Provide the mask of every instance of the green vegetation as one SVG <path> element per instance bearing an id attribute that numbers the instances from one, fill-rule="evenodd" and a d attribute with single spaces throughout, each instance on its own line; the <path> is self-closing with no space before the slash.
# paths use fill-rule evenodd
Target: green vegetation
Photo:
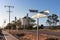
<path id="1" fill-rule="evenodd" d="M 59 20 L 57 15 L 55 14 L 51 14 L 53 15 L 49 15 L 47 21 L 46 20 L 48 27 L 49 25 L 49 29 L 60 29 L 60 25 L 59 27 L 60 23 L 60 20 Z"/>
<path id="2" fill-rule="evenodd" d="M 17 21 L 15 17 L 15 21 L 13 20 L 9 25 L 9 22 L 5 28 L 6 29 L 24 29 L 24 26 L 23 28 L 22 23 L 20 19 L 18 20 Z M 29 17 L 28 16 L 27 22 L 28 20 L 28 25 L 25 26 L 25 29 L 33 29 L 34 24 L 35 25 L 34 21 L 35 23 L 35 20 Z M 25 19 L 27 18 L 25 17 L 24 17 Z M 17 27 L 16 28 L 16 26 L 17 26 Z"/>
<path id="3" fill-rule="evenodd" d="M 9 23 L 6 25 L 5 29 L 20 29 L 21 30 L 21 29 L 28 29 L 28 30 L 32 30 L 35 29 L 36 30 L 37 29 L 37 26 L 33 28 L 34 25 L 37 25 L 35 23 L 36 20 L 32 19 L 32 18 L 28 17 L 28 15 L 22 18 L 27 20 L 28 25 L 25 25 L 25 28 L 24 28 L 24 26 L 22 26 L 22 23 L 20 19 L 18 21 L 17 18 L 15 17 L 15 20 L 12 21 L 12 23 Z M 55 31 L 56 29 L 60 29 L 60 26 L 59 25 L 60 25 L 59 23 L 60 23 L 60 21 L 59 21 L 58 16 L 55 14 L 49 15 L 47 18 L 48 18 L 46 22 L 47 22 L 47 24 L 49 28 L 48 29 L 54 29 Z M 43 24 L 39 25 L 39 29 L 44 29 L 44 25 Z M 58 24 L 59 24 L 59 25 Z"/>
<path id="4" fill-rule="evenodd" d="M 59 22 L 58 16 L 55 14 L 51 14 L 53 15 L 49 15 L 48 18 L 47 22 L 49 26 L 56 26 Z"/>

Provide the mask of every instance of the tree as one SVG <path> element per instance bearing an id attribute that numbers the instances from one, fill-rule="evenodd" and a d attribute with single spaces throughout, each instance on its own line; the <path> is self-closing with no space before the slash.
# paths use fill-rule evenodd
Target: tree
<path id="1" fill-rule="evenodd" d="M 47 22 L 49 26 L 50 24 L 50 27 L 52 22 L 48 19 Z"/>
<path id="2" fill-rule="evenodd" d="M 53 22 L 52 21 L 53 25 L 56 25 L 58 21 L 58 16 L 56 14 L 52 14 L 52 18 Z"/>
<path id="3" fill-rule="evenodd" d="M 16 29 L 16 26 L 15 21 L 11 21 L 13 22 L 9 24 L 9 22 L 6 26 L 5 29 Z"/>
<path id="4" fill-rule="evenodd" d="M 12 24 L 8 23 L 5 28 L 6 29 L 11 29 L 11 25 Z"/>
<path id="5" fill-rule="evenodd" d="M 58 17 L 56 14 L 51 14 L 53 15 L 49 15 L 48 18 L 47 23 L 51 26 L 56 26 L 58 22 L 59 22 Z"/>
<path id="6" fill-rule="evenodd" d="M 11 28 L 14 29 L 16 29 L 16 24 L 14 23 L 15 24 L 11 24 Z"/>
<path id="7" fill-rule="evenodd" d="M 21 20 L 17 20 L 17 28 L 19 29 L 23 28 L 21 26 L 21 23 L 22 25 Z"/>

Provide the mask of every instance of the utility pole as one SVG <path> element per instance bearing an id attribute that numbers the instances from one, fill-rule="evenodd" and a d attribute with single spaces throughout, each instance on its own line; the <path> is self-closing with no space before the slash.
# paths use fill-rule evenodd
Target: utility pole
<path id="1" fill-rule="evenodd" d="M 7 11 L 9 14 L 9 27 L 10 25 L 10 15 L 12 11 L 11 12 L 11 8 L 14 8 L 14 6 L 9 6 L 11 5 L 7 6 L 9 5 L 5 5 L 5 7 L 8 7 L 8 11 Z"/>

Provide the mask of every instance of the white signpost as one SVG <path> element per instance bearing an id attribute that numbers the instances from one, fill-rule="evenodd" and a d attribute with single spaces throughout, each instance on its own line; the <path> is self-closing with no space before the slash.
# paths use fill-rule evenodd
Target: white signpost
<path id="1" fill-rule="evenodd" d="M 38 28 L 39 22 L 39 18 L 43 18 L 49 16 L 44 14 L 49 14 L 49 11 L 47 10 L 44 11 L 40 12 L 32 16 L 32 18 L 36 18 L 37 20 L 37 40 L 39 40 L 39 26 Z"/>

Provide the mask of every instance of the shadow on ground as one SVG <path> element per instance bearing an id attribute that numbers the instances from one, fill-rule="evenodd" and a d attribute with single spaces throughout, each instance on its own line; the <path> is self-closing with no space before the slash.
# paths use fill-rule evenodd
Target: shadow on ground
<path id="1" fill-rule="evenodd" d="M 57 38 L 46 38 L 48 39 L 44 39 L 47 40 L 60 40 Z"/>

